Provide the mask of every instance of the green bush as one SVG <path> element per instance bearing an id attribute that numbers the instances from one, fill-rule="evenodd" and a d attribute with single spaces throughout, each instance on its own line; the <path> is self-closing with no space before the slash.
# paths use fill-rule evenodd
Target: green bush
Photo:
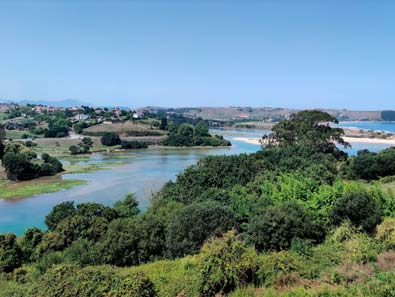
<path id="1" fill-rule="evenodd" d="M 121 142 L 121 148 L 124 149 L 141 149 L 149 147 L 147 146 L 149 145 L 145 142 L 135 141 L 128 141 L 124 140 L 122 141 Z"/>
<path id="2" fill-rule="evenodd" d="M 0 273 L 5 272 L 12 272 L 16 268 L 20 267 L 22 263 L 23 258 L 23 254 L 17 242 L 15 234 L 0 234 Z"/>
<path id="3" fill-rule="evenodd" d="M 226 294 L 239 287 L 242 287 L 254 282 L 254 278 L 257 267 L 255 250 L 248 248 L 244 242 L 236 238 L 234 231 L 230 231 L 221 238 L 209 242 L 203 246 L 200 261 L 201 261 L 200 268 L 201 279 L 200 282 L 200 296 L 216 296 L 216 294 Z"/>
<path id="4" fill-rule="evenodd" d="M 284 286 L 284 282 L 288 280 L 287 277 L 289 277 L 294 273 L 299 273 L 302 268 L 303 264 L 303 258 L 295 253 L 287 251 L 280 251 L 282 252 L 272 253 L 267 255 L 263 255 L 260 260 L 259 268 L 257 272 L 257 276 L 259 284 L 267 287 L 272 285 L 276 282 Z M 288 279 L 292 281 L 292 277 Z M 285 285 L 292 285 L 292 283 L 288 283 L 290 284 Z"/>
<path id="5" fill-rule="evenodd" d="M 204 242 L 211 237 L 220 235 L 236 226 L 236 221 L 233 214 L 229 209 L 214 201 L 209 201 L 207 202 L 192 204 L 180 210 L 180 211 L 169 225 L 168 228 L 167 245 L 170 252 L 173 257 L 179 257 L 199 251 Z"/>
<path id="6" fill-rule="evenodd" d="M 50 269 L 38 280 L 37 284 L 32 291 L 32 296 L 41 297 L 45 297 L 49 296 L 56 297 L 73 297 L 77 296 L 82 297 L 100 296 L 117 297 L 125 296 L 136 297 L 156 297 L 157 295 L 154 285 L 143 273 L 132 273 L 122 277 L 116 274 L 115 270 L 105 266 L 83 268 L 67 265 L 61 265 Z"/>
<path id="7" fill-rule="evenodd" d="M 259 214 L 252 218 L 248 226 L 247 232 L 249 240 L 255 247 L 258 251 L 269 251 L 287 249 L 291 246 L 291 242 L 296 238 L 305 239 L 310 239 L 314 241 L 322 239 L 322 227 L 315 223 L 313 218 L 297 202 L 289 201 L 275 206 L 270 206 L 263 210 L 261 216 Z"/>
<path id="8" fill-rule="evenodd" d="M 337 200 L 335 204 L 331 215 L 332 223 L 338 225 L 345 220 L 350 220 L 355 226 L 360 227 L 367 232 L 372 233 L 377 225 L 382 221 L 383 212 L 381 207 L 372 197 L 366 190 L 362 189 L 357 191 L 345 192 L 342 197 Z"/>
<path id="9" fill-rule="evenodd" d="M 110 132 L 105 132 L 101 137 L 101 143 L 106 146 L 113 146 L 121 144 L 121 140 L 118 134 Z"/>

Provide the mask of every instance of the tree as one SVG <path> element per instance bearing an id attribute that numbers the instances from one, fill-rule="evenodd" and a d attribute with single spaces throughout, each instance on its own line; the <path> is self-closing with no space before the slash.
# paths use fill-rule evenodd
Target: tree
<path id="1" fill-rule="evenodd" d="M 2 163 L 5 169 L 8 179 L 15 181 L 20 180 L 27 180 L 35 178 L 39 176 L 40 166 L 36 164 L 31 163 L 29 159 L 25 156 L 20 154 L 16 154 L 12 152 L 8 152 L 3 155 Z"/>
<path id="2" fill-rule="evenodd" d="M 160 130 L 167 130 L 168 124 L 167 118 L 166 117 L 162 117 L 161 120 L 159 127 Z"/>
<path id="3" fill-rule="evenodd" d="M 15 234 L 11 234 L 0 235 L 0 273 L 5 272 L 12 272 L 16 268 L 20 267 L 22 263 L 22 252 L 19 247 L 17 243 Z"/>
<path id="4" fill-rule="evenodd" d="M 4 151 L 6 153 L 10 152 L 16 154 L 20 155 L 26 159 L 27 160 L 31 160 L 37 158 L 37 154 L 32 149 L 27 147 L 26 145 L 21 142 L 15 141 L 14 141 L 7 143 L 7 144 Z"/>
<path id="5" fill-rule="evenodd" d="M 118 216 L 115 210 L 107 206 L 105 206 L 99 203 L 82 203 L 77 205 L 76 210 L 76 214 L 88 218 L 95 218 L 100 217 L 104 218 L 109 222 L 117 218 Z"/>
<path id="6" fill-rule="evenodd" d="M 391 147 L 378 153 L 370 152 L 367 150 L 363 150 L 358 152 L 357 156 L 350 158 L 346 164 L 342 168 L 344 174 L 347 178 L 352 179 L 358 179 L 375 180 L 381 177 L 390 176 L 395 175 L 395 148 Z"/>
<path id="7" fill-rule="evenodd" d="M 178 128 L 178 129 L 177 133 L 183 137 L 190 138 L 192 138 L 194 135 L 194 127 L 192 125 L 186 124 L 181 124 Z"/>
<path id="8" fill-rule="evenodd" d="M 76 209 L 74 205 L 74 201 L 66 201 L 54 206 L 50 213 L 46 216 L 45 221 L 46 226 L 47 225 L 48 229 L 52 231 L 56 229 L 56 227 L 61 221 L 70 216 L 74 216 L 76 213 Z"/>
<path id="9" fill-rule="evenodd" d="M 4 151 L 5 147 L 1 139 L 0 140 L 0 159 L 1 161 L 4 155 Z"/>
<path id="10" fill-rule="evenodd" d="M 31 262 L 35 260 L 35 250 L 38 245 L 42 240 L 44 235 L 42 231 L 39 229 L 35 227 L 31 228 L 29 228 L 26 230 L 21 238 L 19 238 L 19 246 L 20 246 L 23 257 L 24 262 Z"/>
<path id="11" fill-rule="evenodd" d="M 6 134 L 4 126 L 0 124 L 0 160 L 1 160 L 4 154 L 5 147 L 3 143 L 4 138 L 5 140 Z"/>
<path id="12" fill-rule="evenodd" d="M 234 215 L 229 209 L 214 201 L 207 201 L 207 202 L 191 204 L 180 210 L 168 227 L 167 242 L 168 249 L 173 257 L 181 257 L 188 254 L 195 253 L 199 250 L 205 241 L 211 237 L 220 235 L 236 226 L 236 221 Z"/>
<path id="13" fill-rule="evenodd" d="M 205 137 L 210 136 L 208 126 L 203 122 L 199 122 L 195 127 L 195 135 L 198 137 Z"/>
<path id="14" fill-rule="evenodd" d="M 114 209 L 119 217 L 128 218 L 130 218 L 136 216 L 140 211 L 138 207 L 138 202 L 134 194 L 130 193 L 130 194 L 126 195 L 124 199 L 119 201 L 116 201 L 114 205 Z"/>
<path id="15" fill-rule="evenodd" d="M 343 193 L 343 196 L 336 201 L 331 215 L 332 223 L 336 225 L 340 224 L 345 220 L 350 220 L 352 224 L 358 227 L 361 227 L 364 231 L 372 233 L 377 225 L 381 223 L 383 214 L 383 210 L 373 198 L 366 190 L 355 190 Z"/>
<path id="16" fill-rule="evenodd" d="M 248 226 L 247 234 L 250 242 L 255 245 L 255 248 L 259 251 L 277 251 L 289 248 L 293 239 L 297 238 L 304 239 L 311 239 L 313 240 L 322 237 L 320 229 L 302 207 L 295 202 L 288 201 L 276 206 L 271 206 L 264 209 L 261 215 L 258 215 L 252 218 Z"/>
<path id="17" fill-rule="evenodd" d="M 106 146 L 112 146 L 116 145 L 121 144 L 121 140 L 118 134 L 111 132 L 105 132 L 101 138 L 101 143 Z"/>
<path id="18" fill-rule="evenodd" d="M 141 149 L 149 147 L 147 146 L 149 145 L 145 142 L 135 141 L 130 141 L 122 140 L 121 143 L 121 148 L 124 149 Z"/>
<path id="19" fill-rule="evenodd" d="M 59 118 L 57 117 L 56 119 L 52 119 L 48 121 L 48 131 L 47 129 L 44 133 L 45 137 L 49 138 L 58 137 L 56 138 L 64 137 L 69 134 L 68 133 L 68 129 L 70 125 L 70 123 L 67 119 L 63 118 Z"/>
<path id="20" fill-rule="evenodd" d="M 106 233 L 100 243 L 101 258 L 104 263 L 119 266 L 127 266 L 136 265 L 140 263 L 139 249 L 140 233 L 139 227 L 136 223 L 134 219 L 127 218 L 125 219 L 118 219 L 111 222 Z"/>
<path id="21" fill-rule="evenodd" d="M 93 146 L 93 142 L 91 138 L 89 137 L 83 137 L 80 143 L 79 142 L 79 146 L 81 147 L 82 154 L 83 153 L 89 152 L 90 148 Z"/>
<path id="22" fill-rule="evenodd" d="M 81 153 L 79 152 L 81 152 L 79 147 L 75 145 L 73 145 L 69 147 L 69 150 L 71 155 L 76 155 Z"/>
<path id="23" fill-rule="evenodd" d="M 345 134 L 342 128 L 332 128 L 330 125 L 338 123 L 337 119 L 328 114 L 328 113 L 316 110 L 305 110 L 291 115 L 290 119 L 281 121 L 272 128 L 272 133 L 264 136 L 262 141 L 263 145 L 269 147 L 276 146 L 285 147 L 299 144 L 323 152 L 331 152 L 336 151 L 335 142 L 348 148 L 349 144 L 341 137 Z"/>

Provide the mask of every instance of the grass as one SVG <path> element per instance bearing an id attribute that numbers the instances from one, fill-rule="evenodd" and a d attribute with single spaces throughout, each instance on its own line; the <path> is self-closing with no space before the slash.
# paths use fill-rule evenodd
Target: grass
<path id="1" fill-rule="evenodd" d="M 31 134 L 27 131 L 11 130 L 6 130 L 6 138 L 11 139 L 18 139 L 22 138 L 22 135 L 26 134 L 30 135 Z"/>
<path id="2" fill-rule="evenodd" d="M 70 154 L 69 147 L 73 145 L 78 145 L 81 141 L 80 139 L 60 138 L 45 138 L 41 139 L 36 139 L 37 146 L 33 149 L 39 153 L 47 153 L 53 156 L 55 156 L 70 159 L 78 159 L 82 157 L 87 157 L 90 155 L 79 155 L 71 156 Z M 103 146 L 100 141 L 100 138 L 96 137 L 90 137 L 93 141 L 93 146 L 90 150 L 93 152 L 99 152 L 106 151 L 112 149 L 118 148 L 118 146 L 112 147 Z"/>
<path id="3" fill-rule="evenodd" d="M 105 132 L 114 132 L 114 133 L 130 135 L 132 136 L 137 133 L 138 134 L 134 136 L 153 136 L 152 132 L 160 135 L 166 134 L 166 132 L 159 130 L 147 123 L 142 123 L 130 121 L 126 121 L 128 122 L 109 124 L 101 124 L 92 126 L 84 129 L 83 134 L 90 135 L 98 135 Z"/>
<path id="4" fill-rule="evenodd" d="M 94 172 L 100 170 L 109 170 L 112 168 L 111 167 L 123 165 L 125 163 L 119 162 L 105 162 L 107 163 L 89 164 L 75 164 L 65 165 L 64 167 L 66 171 L 66 173 L 72 174 L 81 173 L 87 173 Z"/>
<path id="5" fill-rule="evenodd" d="M 58 177 L 51 177 L 47 178 L 41 178 L 28 181 L 23 181 L 15 182 L 4 180 L 0 180 L 0 198 L 10 199 L 11 198 L 20 198 L 29 197 L 42 194 L 49 193 L 57 192 L 61 190 L 69 189 L 75 186 L 82 185 L 87 183 L 87 181 L 81 180 L 63 180 Z"/>
<path id="6" fill-rule="evenodd" d="M 8 117 L 6 113 L 4 113 L 0 112 L 0 121 L 2 121 L 6 119 L 8 118 L 6 117 Z"/>

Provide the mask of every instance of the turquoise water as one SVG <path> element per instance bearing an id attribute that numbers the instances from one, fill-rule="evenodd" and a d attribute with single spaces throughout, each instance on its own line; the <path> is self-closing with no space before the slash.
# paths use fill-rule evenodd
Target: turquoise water
<path id="1" fill-rule="evenodd" d="M 395 122 L 382 122 L 384 121 L 378 122 L 367 122 L 361 121 L 363 122 L 340 122 L 339 125 L 340 127 L 355 128 L 370 130 L 384 131 L 386 132 L 395 133 Z"/>
<path id="2" fill-rule="evenodd" d="M 97 202 L 112 206 L 116 200 L 122 199 L 128 193 L 135 193 L 140 203 L 140 207 L 144 209 L 149 205 L 149 200 L 153 193 L 159 190 L 164 183 L 170 180 L 174 180 L 179 173 L 188 166 L 194 164 L 200 159 L 209 155 L 224 155 L 255 152 L 260 149 L 259 145 L 250 144 L 234 139 L 239 137 L 252 138 L 259 138 L 269 131 L 239 131 L 213 130 L 212 132 L 218 132 L 231 141 L 233 145 L 229 148 L 169 149 L 152 149 L 106 154 L 94 154 L 89 162 L 116 162 L 123 161 L 123 165 L 114 167 L 110 170 L 105 170 L 82 174 L 66 174 L 61 177 L 67 179 L 82 179 L 90 181 L 86 185 L 78 186 L 68 190 L 21 199 L 0 199 L 0 233 L 13 232 L 19 235 L 23 233 L 26 228 L 34 226 L 45 229 L 44 219 L 53 206 L 61 202 L 73 200 L 77 203 L 88 202 Z M 386 145 L 368 145 L 359 143 L 347 150 L 350 154 L 354 154 L 359 150 L 365 148 L 376 151 L 386 148 Z"/>

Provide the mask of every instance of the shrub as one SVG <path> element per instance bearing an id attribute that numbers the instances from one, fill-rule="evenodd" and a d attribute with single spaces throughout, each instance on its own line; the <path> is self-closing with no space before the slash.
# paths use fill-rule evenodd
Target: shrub
<path id="1" fill-rule="evenodd" d="M 140 262 L 139 248 L 140 238 L 140 230 L 134 219 L 127 218 L 123 219 L 118 219 L 111 222 L 98 247 L 101 253 L 101 259 L 102 263 L 120 266 L 138 265 Z"/>
<path id="2" fill-rule="evenodd" d="M 169 225 L 168 228 L 167 245 L 172 256 L 174 257 L 178 257 L 197 252 L 206 240 L 213 236 L 217 236 L 228 230 L 232 229 L 237 224 L 233 214 L 229 209 L 214 201 L 209 201 L 207 202 L 192 204 L 182 209 Z"/>
<path id="3" fill-rule="evenodd" d="M 217 294 L 226 294 L 234 290 L 235 288 L 244 286 L 254 281 L 254 277 L 257 267 L 255 250 L 247 248 L 245 243 L 237 239 L 234 231 L 230 231 L 221 238 L 211 241 L 204 245 L 202 249 L 200 269 L 201 276 L 199 292 L 201 296 L 214 296 Z"/>
<path id="4" fill-rule="evenodd" d="M 54 206 L 50 213 L 46 216 L 45 220 L 45 224 L 46 224 L 49 230 L 55 230 L 56 226 L 64 219 L 70 216 L 72 216 L 76 214 L 76 210 L 74 206 L 74 202 L 72 201 L 66 201 Z"/>
<path id="5" fill-rule="evenodd" d="M 74 266 L 62 264 L 47 271 L 39 280 L 32 292 L 32 296 L 43 297 L 49 296 L 58 297 L 72 297 L 76 296 L 83 297 L 97 296 L 128 297 L 156 297 L 157 295 L 154 285 L 143 273 L 129 273 L 126 277 L 122 277 L 116 274 L 115 270 L 108 267 L 97 267 L 79 268 Z"/>
<path id="6" fill-rule="evenodd" d="M 31 163 L 29 159 L 25 156 L 21 154 L 12 152 L 6 152 L 3 157 L 2 162 L 7 174 L 7 178 L 14 181 L 21 180 L 27 180 L 36 178 L 39 176 L 40 166 L 36 164 Z"/>
<path id="7" fill-rule="evenodd" d="M 290 276 L 294 273 L 298 273 L 302 267 L 302 258 L 294 252 L 280 251 L 282 252 L 273 253 L 266 255 L 262 256 L 260 262 L 260 266 L 257 272 L 258 281 L 261 285 L 268 286 L 272 285 L 277 282 L 284 285 L 283 281 L 287 279 L 291 280 Z"/>
<path id="8" fill-rule="evenodd" d="M 121 148 L 124 149 L 138 149 L 147 148 L 148 146 L 148 144 L 144 142 L 136 141 L 128 141 L 124 140 L 122 141 L 121 142 Z"/>
<path id="9" fill-rule="evenodd" d="M 258 251 L 269 250 L 280 250 L 289 248 L 293 239 L 297 238 L 304 239 L 310 239 L 314 240 L 321 237 L 319 230 L 320 228 L 302 207 L 295 202 L 288 201 L 276 206 L 270 206 L 263 210 L 262 214 L 252 218 L 247 230 L 249 241 L 254 244 Z"/>
<path id="10" fill-rule="evenodd" d="M 133 217 L 137 215 L 140 211 L 138 207 L 138 202 L 134 194 L 130 194 L 126 195 L 124 199 L 119 201 L 114 202 L 114 209 L 119 217 L 125 217 L 123 218 Z"/>
<path id="11" fill-rule="evenodd" d="M 112 146 L 116 145 L 121 144 L 121 141 L 119 135 L 115 133 L 109 132 L 107 132 L 103 134 L 101 138 L 101 143 L 106 146 Z"/>
<path id="12" fill-rule="evenodd" d="M 376 228 L 376 234 L 375 239 L 381 244 L 382 244 L 384 249 L 387 250 L 394 249 L 395 247 L 395 219 L 393 218 L 385 218 L 383 222 L 379 225 Z"/>
<path id="13" fill-rule="evenodd" d="M 20 267 L 22 263 L 23 254 L 17 243 L 15 235 L 10 233 L 4 235 L 0 234 L 0 272 L 12 272 L 16 268 Z"/>
<path id="14" fill-rule="evenodd" d="M 331 215 L 332 223 L 338 225 L 345 220 L 350 220 L 355 226 L 360 227 L 367 232 L 373 232 L 378 224 L 382 221 L 382 216 L 383 212 L 380 206 L 376 202 L 369 194 L 366 190 L 353 190 L 355 191 L 345 192 L 341 198 L 336 201 Z"/>
<path id="15" fill-rule="evenodd" d="M 76 155 L 80 153 L 80 148 L 77 146 L 73 145 L 69 147 L 70 154 L 72 155 Z"/>

